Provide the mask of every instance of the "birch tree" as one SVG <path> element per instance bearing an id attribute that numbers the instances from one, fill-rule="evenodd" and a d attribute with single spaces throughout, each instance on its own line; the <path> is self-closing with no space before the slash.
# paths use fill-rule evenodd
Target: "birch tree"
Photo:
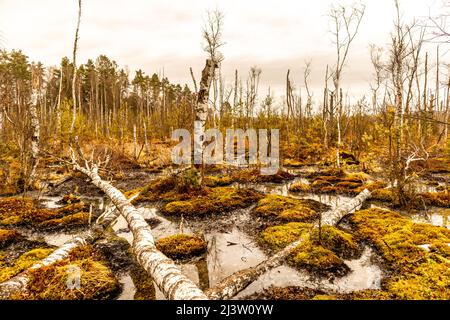
<path id="1" fill-rule="evenodd" d="M 77 50 L 79 35 L 80 22 L 81 18 L 82 8 L 82 1 L 78 0 L 78 12 L 77 23 L 76 27 L 74 43 L 73 48 L 73 56 L 72 61 L 73 67 L 72 90 L 72 100 L 73 104 L 72 115 L 72 120 L 70 128 L 70 133 L 73 134 L 76 119 L 77 111 L 77 96 L 76 92 L 77 82 L 77 66 L 76 62 Z"/>
<path id="2" fill-rule="evenodd" d="M 346 63 L 350 47 L 357 34 L 365 12 L 365 5 L 361 4 L 354 4 L 350 7 L 340 6 L 336 8 L 332 5 L 329 15 L 333 30 L 331 31 L 336 50 L 336 62 L 332 73 L 334 88 L 334 93 L 333 93 L 337 115 L 337 125 L 336 164 L 339 169 L 340 165 L 340 150 L 342 142 L 341 131 L 342 102 L 341 85 L 342 75 L 343 69 Z"/>

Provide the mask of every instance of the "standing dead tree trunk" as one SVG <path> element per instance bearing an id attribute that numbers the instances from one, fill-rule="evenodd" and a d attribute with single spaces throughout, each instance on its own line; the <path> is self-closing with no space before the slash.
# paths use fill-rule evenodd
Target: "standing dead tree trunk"
<path id="1" fill-rule="evenodd" d="M 90 243 L 89 237 L 87 236 L 85 237 L 77 237 L 60 247 L 47 257 L 31 266 L 27 271 L 29 271 L 37 269 L 51 265 L 66 258 L 72 250 L 77 247 L 85 245 Z M 13 294 L 21 291 L 25 289 L 29 281 L 29 277 L 27 272 L 23 272 L 7 281 L 0 284 L 0 300 L 7 299 Z M 90 232 L 88 236 L 93 236 Z"/>
<path id="2" fill-rule="evenodd" d="M 213 12 L 208 12 L 207 23 L 203 30 L 203 37 L 205 42 L 204 46 L 204 50 L 208 53 L 209 57 L 202 72 L 202 76 L 200 81 L 195 110 L 194 133 L 194 164 L 196 168 L 203 168 L 204 136 L 208 111 L 209 92 L 210 90 L 211 84 L 215 77 L 215 69 L 219 67 L 219 65 L 223 59 L 223 55 L 219 52 L 219 48 L 224 44 L 221 41 L 222 34 L 223 16 L 221 12 L 217 10 Z M 200 182 L 201 184 L 203 180 L 203 169 L 202 171 Z"/>
<path id="3" fill-rule="evenodd" d="M 73 68 L 72 91 L 72 95 L 73 107 L 72 120 L 70 129 L 70 133 L 73 134 L 74 129 L 75 125 L 77 109 L 76 85 L 77 83 L 77 67 L 76 63 L 77 47 L 79 36 L 79 31 L 81 16 L 82 3 L 81 0 L 78 0 L 78 15 L 77 24 L 73 49 Z"/>
<path id="4" fill-rule="evenodd" d="M 336 8 L 332 7 L 329 14 L 334 28 L 332 33 L 336 47 L 336 52 L 337 56 L 336 63 L 333 74 L 334 92 L 334 100 L 336 104 L 337 116 L 337 133 L 336 156 L 336 164 L 339 169 L 340 167 L 340 150 L 342 142 L 341 139 L 341 127 L 342 109 L 341 78 L 343 69 L 345 65 L 350 47 L 357 34 L 363 17 L 365 12 L 365 8 L 364 4 L 359 7 L 355 4 L 349 9 L 343 6 Z"/>
<path id="5" fill-rule="evenodd" d="M 54 135 L 54 140 L 56 140 L 61 133 L 61 99 L 63 83 L 63 65 L 61 64 L 60 76 L 59 83 L 58 94 L 56 108 L 56 125 Z"/>
<path id="6" fill-rule="evenodd" d="M 211 299 L 215 300 L 230 299 L 246 288 L 260 276 L 271 269 L 280 266 L 284 260 L 296 247 L 302 243 L 303 238 L 292 243 L 279 252 L 255 266 L 244 270 L 239 271 L 220 281 L 217 285 L 206 292 L 206 295 Z M 329 217 L 321 223 L 325 224 L 336 225 L 345 216 L 358 209 L 363 203 L 367 199 L 372 195 L 369 190 L 366 189 L 357 196 L 348 202 L 337 208 L 322 215 Z"/>
<path id="7" fill-rule="evenodd" d="M 120 191 L 109 183 L 101 179 L 98 173 L 99 166 L 85 160 L 85 167 L 80 166 L 77 162 L 76 156 L 72 152 L 72 160 L 74 169 L 88 176 L 93 184 L 104 192 L 108 196 L 127 222 L 130 229 L 133 235 L 133 242 L 132 246 L 138 262 L 154 280 L 157 285 L 166 298 L 173 300 L 191 300 L 208 299 L 205 295 L 192 281 L 182 274 L 180 270 L 173 261 L 156 249 L 155 242 L 149 226 L 140 213 Z M 83 159 L 82 153 L 79 150 L 79 152 Z"/>
<path id="8" fill-rule="evenodd" d="M 40 84 L 39 77 L 36 73 L 36 70 L 33 70 L 32 75 L 32 88 L 31 101 L 29 109 L 30 116 L 31 132 L 31 155 L 30 171 L 27 186 L 32 186 L 36 178 L 36 171 L 39 161 L 40 147 L 39 149 L 40 137 L 40 126 L 38 114 L 37 109 L 37 104 L 39 100 L 40 88 Z"/>

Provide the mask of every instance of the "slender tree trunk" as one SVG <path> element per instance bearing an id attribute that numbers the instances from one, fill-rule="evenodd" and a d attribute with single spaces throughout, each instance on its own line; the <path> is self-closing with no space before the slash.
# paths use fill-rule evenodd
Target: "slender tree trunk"
<path id="1" fill-rule="evenodd" d="M 217 67 L 217 65 L 213 59 L 207 59 L 206 64 L 202 72 L 202 75 L 199 87 L 199 91 L 197 97 L 197 102 L 195 110 L 194 135 L 194 161 L 195 167 L 199 168 L 203 161 L 204 137 L 207 115 L 208 109 L 208 105 L 209 93 L 212 81 L 214 77 L 214 72 Z"/>
<path id="2" fill-rule="evenodd" d="M 292 243 L 274 255 L 255 266 L 244 270 L 239 271 L 222 280 L 215 286 L 206 292 L 206 294 L 210 299 L 214 300 L 229 299 L 233 297 L 243 290 L 256 280 L 263 274 L 271 269 L 280 266 L 293 250 L 303 242 L 302 238 Z M 371 196 L 371 193 L 366 189 L 354 198 L 336 209 L 324 214 L 328 218 L 321 223 L 323 224 L 336 225 L 345 216 L 360 208 L 364 201 Z"/>
<path id="3" fill-rule="evenodd" d="M 29 108 L 31 123 L 31 133 L 32 131 L 31 140 L 31 156 L 30 171 L 27 186 L 32 187 L 34 182 L 36 178 L 36 170 L 39 162 L 40 146 L 39 148 L 40 140 L 40 126 L 38 114 L 37 109 L 37 105 L 39 98 L 39 91 L 36 83 L 38 80 L 34 79 L 33 82 L 34 82 L 32 90 L 31 103 Z"/>
<path id="4" fill-rule="evenodd" d="M 72 120 L 70 128 L 70 131 L 71 135 L 73 134 L 76 120 L 77 108 L 76 84 L 77 82 L 77 68 L 76 59 L 77 51 L 77 47 L 79 36 L 78 37 L 80 24 L 81 17 L 82 1 L 78 0 L 78 15 L 77 24 L 73 49 L 73 68 L 72 91 L 72 99 L 73 105 Z"/>

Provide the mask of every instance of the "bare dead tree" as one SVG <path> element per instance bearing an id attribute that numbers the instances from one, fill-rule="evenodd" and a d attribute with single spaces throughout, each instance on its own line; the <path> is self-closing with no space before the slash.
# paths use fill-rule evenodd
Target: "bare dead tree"
<path id="1" fill-rule="evenodd" d="M 337 111 L 337 136 L 336 164 L 339 169 L 340 165 L 341 130 L 342 101 L 341 92 L 341 81 L 343 69 L 345 65 L 351 45 L 357 34 L 365 12 L 365 6 L 362 4 L 354 4 L 349 7 L 342 6 L 336 7 L 332 6 L 330 10 L 329 15 L 333 28 L 332 34 L 334 39 L 333 41 L 336 47 L 336 63 L 332 72 L 334 87 L 334 92 L 333 94 Z"/>
<path id="2" fill-rule="evenodd" d="M 220 11 L 216 10 L 215 11 L 207 13 L 207 21 L 203 30 L 204 50 L 208 53 L 208 57 L 201 77 L 195 110 L 194 135 L 194 161 L 197 168 L 203 163 L 204 136 L 208 109 L 208 105 L 210 88 L 215 75 L 215 71 L 223 59 L 223 55 L 218 49 L 225 44 L 221 41 L 224 15 Z"/>
<path id="3" fill-rule="evenodd" d="M 70 133 L 73 134 L 74 129 L 75 125 L 77 109 L 76 84 L 77 84 L 77 66 L 76 62 L 77 48 L 79 36 L 79 30 L 81 18 L 82 8 L 82 1 L 78 0 L 78 12 L 77 23 L 76 27 L 74 43 L 73 48 L 73 56 L 72 60 L 73 68 L 72 91 L 72 97 L 73 107 L 72 120 L 70 129 Z"/>

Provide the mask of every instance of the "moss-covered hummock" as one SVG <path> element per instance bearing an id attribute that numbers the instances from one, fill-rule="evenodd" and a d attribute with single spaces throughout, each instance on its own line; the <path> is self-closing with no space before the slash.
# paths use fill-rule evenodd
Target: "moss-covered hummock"
<path id="1" fill-rule="evenodd" d="M 283 165 L 287 167 L 295 168 L 299 168 L 308 165 L 305 162 L 289 158 L 283 160 Z"/>
<path id="2" fill-rule="evenodd" d="M 17 240 L 21 237 L 20 233 L 14 230 L 2 229 L 0 229 L 0 249 L 7 246 L 11 243 Z"/>
<path id="3" fill-rule="evenodd" d="M 323 193 L 331 193 L 353 195 L 357 195 L 365 189 L 367 189 L 372 192 L 386 187 L 387 183 L 380 181 L 369 181 L 370 176 L 362 172 L 350 173 L 346 173 L 342 171 L 339 171 L 334 174 L 326 174 L 322 171 L 320 176 L 313 176 L 311 183 L 311 188 L 314 192 Z"/>
<path id="4" fill-rule="evenodd" d="M 13 296 L 12 299 L 43 300 L 55 300 L 108 299 L 113 297 L 119 291 L 120 286 L 118 281 L 109 268 L 107 263 L 99 252 L 90 246 L 86 246 L 76 248 L 69 254 L 68 258 L 49 266 L 29 271 L 29 281 L 26 291 Z M 80 287 L 75 289 L 68 287 L 69 275 L 73 274 L 76 278 L 78 270 L 80 271 Z"/>
<path id="5" fill-rule="evenodd" d="M 64 195 L 62 199 L 59 202 L 59 203 L 64 204 L 70 204 L 77 203 L 81 202 L 81 200 L 80 196 L 75 195 L 71 194 L 66 194 L 68 195 Z"/>
<path id="6" fill-rule="evenodd" d="M 217 188 L 206 188 L 203 195 L 196 196 L 194 195 L 189 199 L 181 201 L 176 201 L 165 204 L 162 209 L 162 213 L 169 215 L 182 216 L 180 215 L 201 217 L 210 214 L 216 214 L 228 212 L 237 209 L 247 207 L 262 197 L 259 193 L 251 189 L 228 187 L 221 187 Z"/>
<path id="7" fill-rule="evenodd" d="M 157 249 L 164 253 L 167 256 L 173 259 L 187 259 L 192 257 L 201 255 L 206 252 L 207 248 L 207 243 L 200 237 L 195 235 L 181 234 L 170 236 L 165 238 L 159 239 L 156 244 Z"/>
<path id="8" fill-rule="evenodd" d="M 50 228 L 54 229 L 77 226 L 87 225 L 88 219 L 88 213 L 83 211 L 85 207 L 84 203 L 80 202 L 72 204 L 56 209 L 52 209 L 38 208 L 32 199 L 22 198 L 5 198 L 0 200 L 0 225 L 9 226 L 23 226 L 41 229 L 42 228 L 46 229 Z"/>
<path id="9" fill-rule="evenodd" d="M 27 252 L 23 254 L 10 265 L 4 266 L 0 269 L 0 283 L 6 281 L 32 266 L 32 265 L 48 256 L 53 250 L 46 248 L 38 248 Z"/>
<path id="10" fill-rule="evenodd" d="M 326 206 L 314 200 L 299 199 L 277 195 L 268 195 L 260 200 L 253 211 L 254 214 L 266 218 L 273 218 L 285 221 L 306 222 L 319 218 L 321 211 L 325 210 Z"/>
<path id="11" fill-rule="evenodd" d="M 301 269 L 305 269 L 318 275 L 328 275 L 341 276 L 346 274 L 350 270 L 341 258 L 347 258 L 354 257 L 360 252 L 359 247 L 354 240 L 352 235 L 335 227 L 327 226 L 322 228 L 319 237 L 319 229 L 308 223 L 290 223 L 279 226 L 269 227 L 262 232 L 259 238 L 259 242 L 262 246 L 275 251 L 283 248 L 295 241 L 303 238 L 303 241 L 288 258 L 288 263 L 292 266 Z"/>
<path id="12" fill-rule="evenodd" d="M 291 180 L 295 178 L 295 176 L 287 171 L 279 170 L 276 174 L 272 175 L 267 175 L 261 174 L 261 170 L 257 168 L 252 169 L 248 169 L 238 170 L 232 173 L 231 177 L 233 181 L 245 184 L 246 183 L 281 183 L 285 181 Z"/>
<path id="13" fill-rule="evenodd" d="M 391 211 L 374 208 L 355 212 L 349 220 L 355 226 L 356 234 L 359 238 L 372 243 L 387 263 L 388 268 L 392 270 L 393 276 L 386 282 L 385 289 L 397 299 L 450 299 L 450 264 L 442 245 L 450 243 L 450 230 L 440 227 L 427 224 L 417 223 L 397 213 Z M 431 245 L 430 250 L 423 249 L 422 245 Z"/>
<path id="14" fill-rule="evenodd" d="M 89 217 L 89 213 L 85 212 L 80 212 L 68 215 L 61 218 L 52 219 L 44 221 L 39 224 L 40 228 L 47 229 L 52 229 L 59 228 L 65 226 L 75 227 L 80 226 L 86 226 L 88 223 Z"/>
<path id="15" fill-rule="evenodd" d="M 391 202 L 394 198 L 393 199 L 394 195 L 393 192 L 391 188 L 385 188 L 381 189 L 376 189 L 371 192 L 371 200 L 375 200 L 385 202 Z"/>
<path id="16" fill-rule="evenodd" d="M 307 193 L 311 191 L 311 186 L 307 183 L 299 181 L 294 183 L 289 187 L 289 191 L 291 192 L 300 193 Z"/>
<path id="17" fill-rule="evenodd" d="M 450 207 L 450 192 L 447 190 L 440 192 L 433 192 L 421 193 L 419 196 L 427 206 L 449 207 Z"/>

